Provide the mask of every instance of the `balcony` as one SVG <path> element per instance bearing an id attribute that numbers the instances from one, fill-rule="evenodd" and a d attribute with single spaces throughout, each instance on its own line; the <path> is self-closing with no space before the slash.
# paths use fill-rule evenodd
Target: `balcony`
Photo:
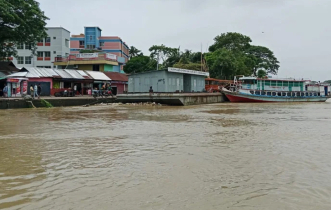
<path id="1" fill-rule="evenodd" d="M 45 57 L 45 61 L 50 61 L 52 59 L 49 57 Z"/>
<path id="2" fill-rule="evenodd" d="M 38 41 L 37 46 L 44 46 L 44 43 L 43 42 L 39 42 Z"/>
<path id="3" fill-rule="evenodd" d="M 68 65 L 70 62 L 70 65 L 83 64 L 103 64 L 118 65 L 117 58 L 117 56 L 115 55 L 111 55 L 104 53 L 99 53 L 97 57 L 94 55 L 93 54 L 95 53 L 88 53 L 84 54 L 72 54 L 66 57 L 55 57 L 54 64 L 55 65 Z M 83 55 L 87 57 L 85 57 L 81 56 Z M 90 54 L 91 55 L 86 55 L 86 54 Z"/>
<path id="4" fill-rule="evenodd" d="M 44 60 L 43 57 L 37 57 L 37 61 L 43 61 Z"/>
<path id="5" fill-rule="evenodd" d="M 45 45 L 46 46 L 51 46 L 51 43 L 50 42 L 46 42 Z"/>

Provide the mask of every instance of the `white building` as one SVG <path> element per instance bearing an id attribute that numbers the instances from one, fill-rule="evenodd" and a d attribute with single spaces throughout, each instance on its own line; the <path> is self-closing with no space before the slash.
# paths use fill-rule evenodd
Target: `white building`
<path id="1" fill-rule="evenodd" d="M 55 67 L 53 64 L 55 57 L 61 57 L 68 56 L 70 52 L 70 31 L 67 30 L 61 27 L 47 27 L 47 31 L 48 37 L 44 39 L 37 43 L 37 51 L 36 49 L 37 56 L 31 56 L 31 52 L 29 44 L 18 44 L 17 49 L 18 58 L 13 58 L 13 62 L 17 68 L 26 67 L 52 68 Z"/>

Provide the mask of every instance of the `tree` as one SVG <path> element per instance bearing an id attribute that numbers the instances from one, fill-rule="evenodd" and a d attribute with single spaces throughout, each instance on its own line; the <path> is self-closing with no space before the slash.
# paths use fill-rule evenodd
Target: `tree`
<path id="1" fill-rule="evenodd" d="M 45 21 L 49 19 L 44 15 L 44 12 L 40 10 L 39 3 L 34 0 L 0 0 L 0 60 L 5 60 L 9 57 L 18 55 L 14 46 L 19 43 L 24 43 L 31 44 L 31 50 L 32 54 L 36 54 L 36 43 L 43 38 L 47 37 L 46 28 L 45 29 L 46 23 Z"/>
<path id="2" fill-rule="evenodd" d="M 328 83 L 331 84 L 331 80 L 328 80 L 324 81 L 324 83 Z"/>
<path id="3" fill-rule="evenodd" d="M 157 62 L 153 59 L 148 56 L 136 56 L 138 57 L 134 57 L 128 61 L 124 67 L 124 71 L 127 73 L 136 73 L 143 72 L 147 71 L 156 70 Z"/>
<path id="4" fill-rule="evenodd" d="M 267 73 L 263 70 L 258 70 L 257 75 L 258 78 L 263 78 L 267 76 Z"/>
<path id="5" fill-rule="evenodd" d="M 227 32 L 229 33 L 223 33 L 220 35 L 215 37 L 214 39 L 215 43 L 211 46 L 209 47 L 209 51 L 212 52 L 216 51 L 218 49 L 224 48 L 231 51 L 237 51 L 241 52 L 244 51 L 250 47 L 250 44 L 252 41 L 250 37 L 243 35 L 239 33 L 231 32 Z"/>
<path id="6" fill-rule="evenodd" d="M 166 46 L 162 44 L 163 45 L 154 45 L 148 50 L 152 53 L 150 53 L 150 57 L 155 60 L 161 61 L 161 68 L 165 68 L 171 66 L 171 64 L 173 63 L 173 59 L 169 64 L 167 61 L 170 61 L 169 58 L 179 58 L 177 57 L 181 54 L 180 53 L 178 48 L 174 48 L 166 47 Z"/>
<path id="7" fill-rule="evenodd" d="M 251 56 L 250 58 L 254 60 L 255 64 L 253 68 L 253 73 L 256 77 L 258 69 L 259 70 L 263 70 L 267 73 L 273 74 L 277 74 L 280 66 L 279 67 L 279 62 L 272 51 L 266 47 L 260 46 L 251 46 L 246 50 L 247 54 Z"/>
<path id="8" fill-rule="evenodd" d="M 141 51 L 136 48 L 133 46 L 131 46 L 129 50 L 129 55 L 130 59 L 134 57 L 142 55 Z"/>

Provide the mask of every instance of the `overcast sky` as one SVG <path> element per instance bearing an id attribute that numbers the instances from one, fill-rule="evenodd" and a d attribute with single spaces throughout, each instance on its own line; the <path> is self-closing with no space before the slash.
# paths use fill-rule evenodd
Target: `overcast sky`
<path id="1" fill-rule="evenodd" d="M 99 26 L 102 30 L 102 36 L 119 36 L 130 46 L 134 46 L 147 54 L 149 46 L 163 44 L 170 47 L 179 47 L 183 50 L 188 49 L 195 51 L 200 51 L 202 42 L 204 52 L 213 43 L 213 39 L 216 35 L 227 32 L 238 32 L 250 36 L 254 45 L 262 45 L 271 49 L 280 61 L 280 68 L 278 77 L 284 77 L 309 78 L 315 80 L 331 79 L 330 63 L 331 59 L 331 12 L 331 0 L 325 0 L 188 0 L 76 0 L 39 0 L 42 9 L 49 18 L 48 26 L 61 26 L 67 29 L 73 34 L 83 33 L 84 26 Z"/>

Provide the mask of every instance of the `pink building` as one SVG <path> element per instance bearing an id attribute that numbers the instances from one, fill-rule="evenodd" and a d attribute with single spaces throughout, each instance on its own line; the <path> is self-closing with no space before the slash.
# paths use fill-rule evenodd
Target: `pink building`
<path id="1" fill-rule="evenodd" d="M 80 50 L 85 49 L 97 49 L 107 53 L 110 53 L 116 55 L 120 64 L 119 69 L 123 72 L 123 65 L 128 61 L 129 55 L 129 47 L 120 37 L 116 36 L 102 36 L 101 33 L 102 30 L 98 27 L 84 27 L 84 34 L 76 35 L 72 35 L 70 39 L 70 54 L 78 54 Z"/>

